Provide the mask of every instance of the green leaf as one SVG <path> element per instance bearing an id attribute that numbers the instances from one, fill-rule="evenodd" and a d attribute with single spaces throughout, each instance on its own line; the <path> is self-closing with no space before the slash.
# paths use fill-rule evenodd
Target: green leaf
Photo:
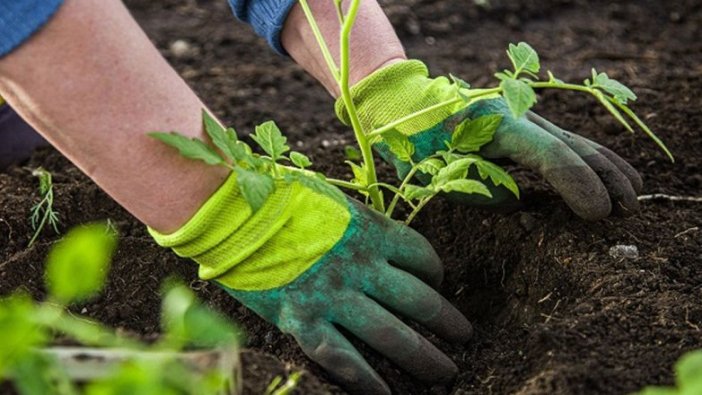
<path id="1" fill-rule="evenodd" d="M 538 73 L 540 70 L 540 61 L 537 52 L 528 44 L 524 42 L 520 42 L 518 45 L 510 44 L 507 53 L 514 67 L 516 77 L 521 71 L 526 71 L 534 73 Z"/>
<path id="2" fill-rule="evenodd" d="M 49 292 L 52 297 L 65 304 L 86 300 L 101 290 L 117 243 L 117 236 L 104 224 L 91 224 L 91 225 L 74 228 L 52 248 L 48 255 L 45 275 Z"/>
<path id="3" fill-rule="evenodd" d="M 2 339 L 2 346 L 0 346 L 0 382 L 5 375 L 7 371 L 14 368 L 18 361 L 26 357 L 34 348 L 46 344 L 49 340 L 49 336 L 45 329 L 39 326 L 34 322 L 33 317 L 36 313 L 34 303 L 30 297 L 22 293 L 19 293 L 6 298 L 0 299 L 0 339 Z"/>
<path id="4" fill-rule="evenodd" d="M 362 158 L 362 152 L 355 147 L 351 146 L 345 146 L 344 150 L 345 156 L 346 159 L 350 161 L 360 161 Z"/>
<path id="5" fill-rule="evenodd" d="M 232 152 L 232 148 L 235 147 L 238 140 L 236 133 L 232 128 L 225 129 L 217 120 L 213 118 L 207 110 L 203 109 L 202 111 L 203 127 L 215 146 L 219 148 L 225 155 L 232 160 L 236 160 L 234 153 Z"/>
<path id="6" fill-rule="evenodd" d="M 473 120 L 467 119 L 460 123 L 454 130 L 452 134 L 451 147 L 456 149 L 461 152 L 469 152 L 478 151 L 484 145 L 492 141 L 494 135 L 501 123 L 503 117 L 497 113 L 492 115 L 485 115 Z"/>
<path id="7" fill-rule="evenodd" d="M 200 160 L 210 165 L 218 165 L 224 161 L 217 152 L 200 140 L 196 138 L 189 138 L 176 132 L 167 133 L 159 132 L 150 132 L 148 135 L 159 140 L 172 147 L 177 149 L 180 153 L 183 156 L 190 159 Z"/>
<path id="8" fill-rule="evenodd" d="M 410 162 L 415 150 L 414 145 L 410 142 L 408 137 L 396 130 L 391 130 L 383 134 L 383 140 L 388 146 L 391 152 L 400 160 L 404 162 Z"/>
<path id="9" fill-rule="evenodd" d="M 553 73 L 550 70 L 546 72 L 549 78 L 549 82 L 551 83 L 558 84 L 563 84 L 565 83 L 561 80 L 555 77 Z"/>
<path id="10" fill-rule="evenodd" d="M 404 195 L 406 199 L 411 200 L 421 199 L 432 195 L 437 193 L 428 188 L 409 184 L 405 186 Z"/>
<path id="11" fill-rule="evenodd" d="M 359 185 L 364 186 L 368 186 L 368 181 L 367 176 L 368 174 L 363 164 L 359 165 L 351 161 L 345 161 L 351 167 L 354 177 L 353 181 L 354 181 Z"/>
<path id="12" fill-rule="evenodd" d="M 702 385 L 702 350 L 697 350 L 683 355 L 676 364 L 675 368 L 676 376 L 676 382 L 680 388 L 685 389 L 689 386 L 696 385 Z"/>
<path id="13" fill-rule="evenodd" d="M 305 155 L 301 153 L 294 151 L 290 153 L 290 159 L 294 165 L 302 169 L 303 169 L 312 165 L 312 163 L 309 158 Z"/>
<path id="14" fill-rule="evenodd" d="M 444 192 L 458 192 L 466 194 L 478 194 L 483 195 L 488 197 L 492 197 L 492 195 L 487 187 L 481 182 L 476 180 L 462 179 L 458 179 L 449 181 L 439 187 L 440 190 Z"/>
<path id="15" fill-rule="evenodd" d="M 237 184 L 242 195 L 251 208 L 253 212 L 258 211 L 264 204 L 267 199 L 275 190 L 275 184 L 273 179 L 270 175 L 257 173 L 257 172 L 244 169 L 240 167 L 236 167 L 234 170 L 237 177 Z"/>
<path id="16" fill-rule="evenodd" d="M 162 322 L 166 331 L 166 336 L 172 341 L 179 345 L 192 345 L 200 347 L 214 347 L 226 344 L 236 344 L 239 332 L 235 326 L 218 314 L 202 305 L 189 288 L 179 284 L 171 284 L 165 294 L 162 303 Z"/>
<path id="17" fill-rule="evenodd" d="M 297 172 L 286 173 L 284 177 L 287 182 L 298 182 L 305 187 L 310 189 L 318 193 L 329 197 L 344 206 L 347 205 L 346 197 L 338 188 L 326 181 L 324 175 L 317 173 L 314 175 L 309 175 Z"/>
<path id="18" fill-rule="evenodd" d="M 462 79 L 452 74 L 449 74 L 450 78 L 457 87 L 459 89 L 463 89 L 468 90 L 471 88 L 470 84 L 465 81 Z"/>
<path id="19" fill-rule="evenodd" d="M 477 168 L 480 176 L 483 180 L 489 178 L 496 186 L 503 185 L 509 190 L 518 198 L 520 197 L 519 189 L 514 179 L 505 170 L 491 162 L 481 159 L 474 162 Z"/>
<path id="20" fill-rule="evenodd" d="M 515 118 L 519 118 L 523 116 L 537 101 L 536 95 L 532 87 L 526 82 L 519 80 L 508 79 L 501 82 L 500 86 L 503 90 L 503 95 L 511 111 Z"/>
<path id="21" fill-rule="evenodd" d="M 428 174 L 432 175 L 436 175 L 442 168 L 446 166 L 444 162 L 436 158 L 429 158 L 420 162 L 417 166 L 418 171 Z"/>
<path id="22" fill-rule="evenodd" d="M 453 180 L 466 178 L 468 172 L 468 168 L 477 160 L 473 158 L 461 158 L 450 163 L 445 167 L 442 168 L 432 179 L 432 185 L 437 188 L 446 183 Z"/>
<path id="23" fill-rule="evenodd" d="M 633 91 L 625 85 L 614 79 L 609 78 L 606 73 L 599 73 L 594 69 L 592 70 L 593 76 L 593 83 L 592 87 L 599 88 L 613 96 L 615 100 L 622 104 L 627 104 L 629 100 L 636 101 L 637 97 Z"/>
<path id="24" fill-rule="evenodd" d="M 274 121 L 267 121 L 260 125 L 256 126 L 254 135 L 251 135 L 251 138 L 256 141 L 267 154 L 275 161 L 279 160 L 285 152 L 291 150 L 287 144 L 287 138 L 283 136 L 280 130 Z"/>

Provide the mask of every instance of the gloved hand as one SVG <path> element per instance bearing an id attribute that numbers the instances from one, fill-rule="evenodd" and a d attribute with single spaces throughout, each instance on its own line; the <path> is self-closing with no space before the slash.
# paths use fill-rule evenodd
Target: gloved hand
<path id="1" fill-rule="evenodd" d="M 413 230 L 370 210 L 350 198 L 343 204 L 325 195 L 319 194 L 298 184 L 279 184 L 262 208 L 254 214 L 239 194 L 234 173 L 223 185 L 181 229 L 168 235 L 149 230 L 160 245 L 172 248 L 178 255 L 191 258 L 200 264 L 199 277 L 217 282 L 232 296 L 283 331 L 294 336 L 306 354 L 326 369 L 349 391 L 361 394 L 385 394 L 390 392 L 386 384 L 335 326 L 343 327 L 414 376 L 427 381 L 441 381 L 449 379 L 457 373 L 457 368 L 448 357 L 390 312 L 396 312 L 423 325 L 449 341 L 464 342 L 472 336 L 472 327 L 463 315 L 427 284 L 437 285 L 442 281 L 443 270 L 439 259 L 427 240 Z"/>
<path id="2" fill-rule="evenodd" d="M 590 140 L 562 129 L 532 112 L 518 119 L 514 118 L 503 99 L 492 98 L 474 102 L 464 109 L 459 105 L 432 112 L 400 125 L 397 130 L 409 136 L 416 147 L 414 160 L 418 161 L 444 148 L 454 127 L 467 117 L 473 119 L 488 114 L 501 114 L 503 119 L 491 142 L 482 147 L 478 154 L 491 160 L 508 159 L 540 173 L 558 192 L 573 211 L 586 220 L 597 220 L 608 216 L 614 207 L 625 214 L 638 211 L 637 193 L 642 189 L 642 179 L 633 167 L 612 151 Z M 369 131 L 454 97 L 455 89 L 446 77 L 430 79 L 425 65 L 415 59 L 392 64 L 373 73 L 352 88 L 352 96 L 364 128 Z M 484 180 L 494 198 L 477 195 L 462 195 L 462 201 L 470 205 L 494 207 L 515 205 L 517 199 L 505 188 Z M 374 146 L 381 156 L 396 167 L 401 176 L 408 171 L 409 165 L 398 160 L 381 141 Z M 342 100 L 337 100 L 336 113 L 342 121 L 348 124 L 348 117 Z M 478 178 L 474 168 L 469 177 Z"/>

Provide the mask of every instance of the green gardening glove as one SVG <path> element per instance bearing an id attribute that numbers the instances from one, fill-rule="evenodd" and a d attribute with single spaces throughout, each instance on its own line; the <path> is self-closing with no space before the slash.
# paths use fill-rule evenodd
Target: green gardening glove
<path id="1" fill-rule="evenodd" d="M 491 142 L 482 147 L 478 154 L 490 160 L 508 159 L 540 173 L 558 192 L 573 211 L 586 220 L 597 220 L 608 216 L 613 208 L 625 214 L 638 211 L 637 193 L 642 189 L 642 179 L 633 167 L 612 151 L 590 140 L 562 129 L 532 112 L 516 120 L 502 98 L 492 98 L 475 102 L 464 108 L 460 104 L 423 115 L 397 127 L 398 131 L 408 136 L 417 148 L 413 160 L 419 161 L 439 150 L 445 149 L 445 141 L 449 140 L 454 127 L 467 117 L 473 119 L 485 115 L 498 114 L 504 117 Z M 352 95 L 361 122 L 366 130 L 372 130 L 439 103 L 455 97 L 455 88 L 446 77 L 428 78 L 428 70 L 422 62 L 411 60 L 392 64 L 373 73 L 352 88 Z M 516 197 L 503 186 L 496 186 L 488 180 L 484 180 L 494 197 L 490 198 L 479 195 L 459 195 L 462 201 L 473 206 L 494 207 L 510 207 L 516 205 Z M 373 146 L 382 157 L 396 167 L 400 176 L 407 173 L 410 165 L 397 159 L 382 141 Z M 343 101 L 337 100 L 336 111 L 341 120 L 348 124 L 348 117 Z M 478 178 L 477 174 L 469 172 L 469 177 Z"/>
<path id="2" fill-rule="evenodd" d="M 472 335 L 472 325 L 451 304 L 427 284 L 437 286 L 442 280 L 443 270 L 439 259 L 427 240 L 413 230 L 372 211 L 351 199 L 339 200 L 317 193 L 298 184 L 278 184 L 275 191 L 258 211 L 253 213 L 239 193 L 234 174 L 223 185 L 181 229 L 168 236 L 149 230 L 159 244 L 200 263 L 200 278 L 215 281 L 237 300 L 296 339 L 306 354 L 326 369 L 349 391 L 360 394 L 386 394 L 390 392 L 385 383 L 337 328 L 344 328 L 417 378 L 428 381 L 444 381 L 457 374 L 457 367 L 447 356 L 395 316 L 392 311 L 417 322 L 449 341 L 465 343 Z"/>

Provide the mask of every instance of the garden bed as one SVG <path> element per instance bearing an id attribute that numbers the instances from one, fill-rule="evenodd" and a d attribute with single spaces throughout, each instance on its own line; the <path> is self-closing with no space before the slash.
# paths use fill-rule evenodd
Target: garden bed
<path id="1" fill-rule="evenodd" d="M 461 372 L 453 385 L 432 388 L 415 381 L 356 341 L 396 393 L 425 393 L 624 394 L 648 385 L 673 383 L 672 364 L 685 351 L 702 347 L 702 203 L 644 201 L 641 212 L 629 218 L 612 218 L 592 224 L 577 219 L 543 181 L 530 172 L 518 170 L 514 173 L 523 190 L 524 211 L 498 215 L 460 207 L 436 199 L 412 225 L 430 240 L 445 263 L 447 274 L 441 292 L 475 324 L 475 338 L 465 346 L 451 346 L 429 335 L 458 365 Z M 561 79 L 581 81 L 592 65 L 631 86 L 641 98 L 634 108 L 671 148 L 678 161 L 672 165 L 644 135 L 628 135 L 588 97 L 565 93 L 546 93 L 535 110 L 557 123 L 607 145 L 632 163 L 644 176 L 644 192 L 702 196 L 702 97 L 702 7 L 697 0 L 588 1 L 580 0 L 491 0 L 489 10 L 461 0 L 391 1 L 383 2 L 411 57 L 426 60 L 435 74 L 452 72 L 479 87 L 491 81 L 490 71 L 506 66 L 504 50 L 509 42 L 527 41 L 538 50 L 544 61 Z M 304 368 L 300 394 L 343 392 L 331 384 L 322 370 L 305 358 L 292 338 L 284 336 L 215 286 L 196 279 L 196 266 L 157 246 L 139 224 L 53 149 L 42 149 L 35 154 L 26 168 L 15 167 L 0 175 L 0 295 L 22 287 L 38 298 L 43 297 L 42 262 L 55 236 L 47 229 L 32 249 L 25 248 L 32 233 L 28 218 L 37 191 L 30 169 L 41 165 L 54 174 L 56 207 L 64 228 L 94 220 L 110 218 L 122 234 L 106 290 L 98 299 L 76 308 L 79 312 L 148 339 L 158 336 L 160 282 L 173 272 L 191 285 L 203 300 L 241 324 L 247 334 L 247 351 L 242 355 L 245 393 L 260 394 L 274 376 Z M 290 138 L 291 147 L 310 156 L 319 169 L 336 176 L 350 177 L 342 163 L 344 145 L 352 143 L 352 133 L 336 121 L 328 94 L 293 63 L 272 53 L 247 27 L 233 22 L 226 1 L 171 0 L 156 2 L 133 0 L 127 2 L 139 22 L 173 65 L 223 121 L 244 132 L 263 121 L 273 118 Z M 609 251 L 615 245 L 636 245 L 638 258 L 614 258 Z"/>

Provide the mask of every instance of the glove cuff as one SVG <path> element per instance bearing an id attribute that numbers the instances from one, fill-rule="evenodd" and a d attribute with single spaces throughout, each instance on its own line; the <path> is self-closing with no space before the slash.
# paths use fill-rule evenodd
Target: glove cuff
<path id="1" fill-rule="evenodd" d="M 408 115 L 422 110 L 451 98 L 455 96 L 455 91 L 448 79 L 444 77 L 433 79 L 429 78 L 428 67 L 419 60 L 405 60 L 384 67 L 374 72 L 359 82 L 351 88 L 351 95 L 363 128 L 367 132 L 390 123 Z M 398 126 L 397 130 L 406 135 L 416 134 L 437 124 L 458 110 L 449 106 L 415 118 Z M 340 98 L 336 100 L 335 109 L 337 116 L 345 124 L 349 126 L 350 122 L 344 101 Z"/>
<path id="2" fill-rule="evenodd" d="M 316 193 L 297 183 L 276 182 L 276 189 L 258 211 L 254 213 L 241 195 L 236 180 L 236 176 L 233 172 L 220 188 L 211 196 L 188 222 L 175 232 L 167 235 L 150 228 L 149 232 L 159 245 L 171 248 L 178 256 L 190 258 L 200 265 L 199 276 L 206 280 L 215 279 L 229 288 L 242 290 L 261 290 L 275 288 L 291 282 L 310 267 L 342 237 L 350 219 L 347 208 L 327 197 Z"/>

